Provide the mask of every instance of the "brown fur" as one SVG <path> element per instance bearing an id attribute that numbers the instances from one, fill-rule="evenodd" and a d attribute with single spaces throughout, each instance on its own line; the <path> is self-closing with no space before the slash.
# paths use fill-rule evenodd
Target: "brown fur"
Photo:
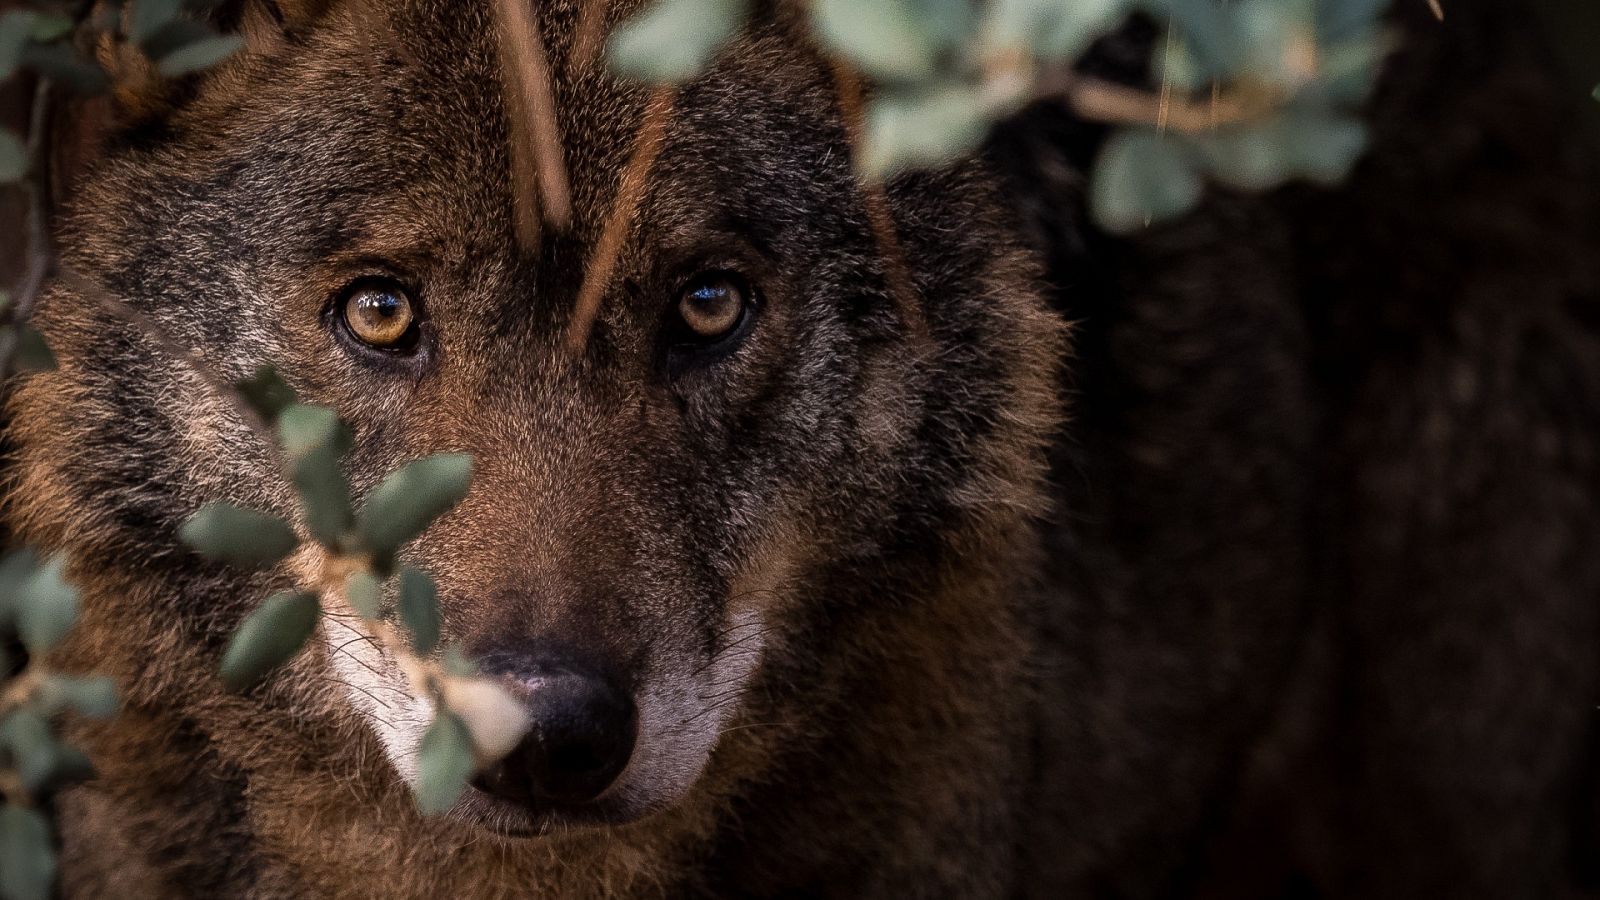
<path id="1" fill-rule="evenodd" d="M 213 675 L 224 638 L 245 611 L 291 573 L 250 576 L 199 561 L 175 540 L 176 523 L 211 498 L 289 509 L 268 453 L 181 362 L 61 287 L 38 312 L 63 368 L 25 381 L 10 400 L 19 464 L 7 521 L 32 542 L 73 551 L 86 620 L 65 661 L 118 676 L 130 708 L 113 726 L 83 734 L 102 777 L 65 799 L 67 895 L 311 897 L 990 896 L 1546 896 L 1580 887 L 1587 847 L 1580 817 L 1600 645 L 1596 433 L 1600 378 L 1593 306 L 1600 278 L 1571 248 L 1599 234 L 1594 173 L 1554 131 L 1535 46 L 1498 6 L 1460 4 L 1447 34 L 1418 30 L 1373 110 L 1378 147 L 1345 191 L 1214 198 L 1195 216 L 1121 243 L 1081 223 L 1081 177 L 1100 132 L 1053 109 L 1031 109 L 1001 130 L 986 160 L 895 180 L 887 195 L 921 302 L 911 322 L 852 173 L 830 72 L 784 23 L 763 22 L 679 97 L 652 179 L 580 360 L 563 345 L 574 302 L 640 122 L 645 93 L 569 63 L 578 2 L 539 4 L 572 185 L 573 227 L 519 240 L 501 57 L 488 1 L 396 0 L 375 14 L 348 3 L 236 7 L 252 51 L 202 79 L 141 93 L 72 204 L 65 258 L 234 377 L 272 361 L 307 399 L 337 407 L 358 434 L 349 474 L 359 493 L 406 459 L 469 450 L 479 462 L 470 497 L 406 552 L 439 578 L 448 637 L 491 661 L 557 643 L 609 661 L 641 699 L 645 737 L 598 824 L 557 819 L 536 839 L 496 836 L 493 812 L 429 821 L 416 815 L 400 769 L 420 714 L 401 677 L 339 610 L 311 651 L 261 689 L 230 696 Z M 675 283 L 694 268 L 739 268 L 766 297 L 749 338 L 725 359 L 679 372 L 662 362 L 657 335 Z M 412 284 L 429 310 L 428 354 L 411 363 L 375 360 L 339 342 L 324 311 L 345 284 L 378 266 Z M 1147 56 L 1134 33 L 1100 48 L 1111 76 L 1136 79 Z M 1064 319 L 1079 321 L 1074 377 L 1063 381 Z"/>

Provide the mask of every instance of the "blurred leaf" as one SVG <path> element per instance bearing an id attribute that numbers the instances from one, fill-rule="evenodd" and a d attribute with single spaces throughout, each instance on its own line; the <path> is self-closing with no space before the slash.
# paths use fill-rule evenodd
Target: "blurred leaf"
<path id="1" fill-rule="evenodd" d="M 109 76 L 97 65 L 84 59 L 69 44 L 58 43 L 54 44 L 30 44 L 22 50 L 22 64 L 81 94 L 96 95 L 104 92 L 110 85 Z"/>
<path id="2" fill-rule="evenodd" d="M 1293 166 L 1292 149 L 1282 128 L 1275 121 L 1226 128 L 1195 138 L 1195 145 L 1200 149 L 1209 170 L 1217 179 L 1228 185 L 1250 191 L 1263 191 L 1281 184 L 1289 177 Z"/>
<path id="3" fill-rule="evenodd" d="M 64 579 L 66 557 L 56 556 L 37 569 L 23 583 L 18 595 L 16 616 L 19 635 L 31 654 L 42 656 L 70 631 L 78 613 L 78 590 Z"/>
<path id="4" fill-rule="evenodd" d="M 299 538 L 288 524 L 274 515 L 220 501 L 204 504 L 179 530 L 180 538 L 204 557 L 244 567 L 264 567 L 272 565 L 287 557 L 299 544 Z"/>
<path id="5" fill-rule="evenodd" d="M 457 504 L 467 493 L 471 481 L 472 458 L 465 454 L 438 454 L 408 464 L 388 476 L 372 493 L 358 516 L 357 527 L 366 548 L 379 560 L 389 560 L 399 547 L 425 530 L 434 520 Z"/>
<path id="6" fill-rule="evenodd" d="M 477 664 L 466 655 L 459 646 L 451 645 L 445 648 L 442 654 L 442 666 L 448 674 L 462 678 L 471 678 L 481 674 Z"/>
<path id="7" fill-rule="evenodd" d="M 346 597 L 353 610 L 363 619 L 376 620 L 380 618 L 382 613 L 381 597 L 382 587 L 378 579 L 368 572 L 358 570 L 349 576 L 346 583 Z"/>
<path id="8" fill-rule="evenodd" d="M 870 76 L 886 80 L 925 80 L 934 73 L 938 47 L 922 26 L 915 7 L 910 0 L 815 0 L 811 8 L 813 24 L 820 39 Z"/>
<path id="9" fill-rule="evenodd" d="M 9 78 L 16 70 L 22 60 L 24 49 L 30 41 L 38 16 L 34 11 L 22 9 L 12 9 L 0 16 L 0 79 Z"/>
<path id="10" fill-rule="evenodd" d="M 177 77 L 213 67 L 234 54 L 243 44 L 243 39 L 235 35 L 214 35 L 189 44 L 162 57 L 157 68 L 162 75 L 170 78 Z"/>
<path id="11" fill-rule="evenodd" d="M 314 538 L 326 546 L 337 549 L 351 529 L 353 520 L 349 486 L 340 466 L 342 452 L 334 445 L 327 445 L 307 453 L 292 463 L 292 479 L 299 493 L 306 526 Z"/>
<path id="12" fill-rule="evenodd" d="M 1174 217 L 1192 208 L 1203 193 L 1203 182 L 1180 143 L 1148 129 L 1131 129 L 1118 132 L 1107 143 L 1095 165 L 1091 186 L 1091 203 L 1096 221 L 1109 231 L 1123 233 L 1134 231 L 1152 221 Z"/>
<path id="13" fill-rule="evenodd" d="M 142 43 L 172 23 L 178 16 L 182 10 L 181 0 L 132 0 L 128 10 L 127 36 L 135 42 Z"/>
<path id="14" fill-rule="evenodd" d="M 56 358 L 48 346 L 42 334 L 35 329 L 25 325 L 18 325 L 16 329 L 17 344 L 14 348 L 11 362 L 16 371 L 29 372 L 51 371 L 57 367 Z"/>
<path id="15" fill-rule="evenodd" d="M 271 671 L 289 660 L 301 650 L 311 635 L 318 621 L 320 606 L 316 595 L 308 592 L 281 592 L 270 597 L 245 619 L 230 641 L 222 661 L 221 676 L 231 690 L 242 690 L 254 684 Z"/>
<path id="16" fill-rule="evenodd" d="M 911 9 L 923 33 L 938 46 L 945 48 L 956 48 L 972 40 L 979 20 L 978 11 L 971 0 L 905 0 Z M 1093 2 L 1093 0 L 1079 0 L 1079 2 Z"/>
<path id="17" fill-rule="evenodd" d="M 71 33 L 75 26 L 75 22 L 72 17 L 64 15 L 38 15 L 31 29 L 31 39 L 36 42 L 45 43 L 50 43 L 66 37 Z"/>
<path id="18" fill-rule="evenodd" d="M 441 708 L 419 745 L 417 782 L 415 792 L 418 808 L 425 815 L 443 814 L 453 806 L 475 771 L 475 752 L 466 726 L 453 714 Z"/>
<path id="19" fill-rule="evenodd" d="M 336 446 L 343 452 L 345 441 L 342 435 L 344 429 L 335 411 L 328 407 L 298 404 L 294 404 L 281 409 L 278 421 L 278 430 L 286 455 L 293 461 L 321 447 Z"/>
<path id="20" fill-rule="evenodd" d="M 26 144 L 15 134 L 8 130 L 0 129 L 0 183 L 15 182 L 26 176 L 29 166 Z"/>
<path id="21" fill-rule="evenodd" d="M 253 409 L 269 424 L 275 422 L 282 411 L 297 401 L 295 393 L 271 365 L 263 365 L 249 378 L 236 382 L 235 387 L 248 404 Z"/>
<path id="22" fill-rule="evenodd" d="M 58 745 L 43 714 L 32 708 L 25 707 L 15 710 L 0 722 L 0 744 L 7 748 L 19 781 L 30 794 L 37 792 L 51 783 L 58 768 Z"/>
<path id="23" fill-rule="evenodd" d="M 413 649 L 420 656 L 427 657 L 436 647 L 440 636 L 441 616 L 437 600 L 437 589 L 431 577 L 419 570 L 407 567 L 400 574 L 398 609 L 401 619 L 411 632 Z"/>
<path id="24" fill-rule="evenodd" d="M 1320 44 L 1329 45 L 1345 41 L 1375 28 L 1381 24 L 1391 0 L 1319 0 L 1316 6 L 1316 31 Z"/>
<path id="25" fill-rule="evenodd" d="M 23 588 L 34 572 L 38 563 L 36 554 L 30 548 L 20 548 L 7 553 L 0 560 L 0 631 L 9 631 L 14 629 L 15 613 Z M 0 667 L 0 673 L 6 671 Z"/>
<path id="26" fill-rule="evenodd" d="M 1295 175 L 1323 185 L 1334 185 L 1343 181 L 1365 152 L 1369 142 L 1367 126 L 1357 118 L 1312 110 L 1290 109 L 1283 118 L 1284 127 L 1288 130 L 1293 149 L 1292 154 Z"/>
<path id="27" fill-rule="evenodd" d="M 1075 57 L 1095 39 L 1115 25 L 1126 12 L 1126 0 L 1079 0 L 1069 3 L 1058 0 L 994 0 L 985 25 L 985 39 L 990 46 L 1027 48 L 1034 56 L 1051 61 L 1064 61 Z"/>
<path id="28" fill-rule="evenodd" d="M 51 897 L 56 871 L 55 851 L 48 821 L 37 811 L 12 804 L 0 807 L 0 896 L 8 900 L 47 900 Z"/>
<path id="29" fill-rule="evenodd" d="M 350 435 L 333 410 L 326 407 L 294 404 L 283 408 L 278 419 L 278 429 L 287 455 L 291 462 L 292 478 L 299 492 L 308 529 L 317 540 L 331 547 L 337 547 L 351 527 L 353 517 L 350 508 L 349 487 L 341 468 L 341 459 L 350 446 Z"/>
<path id="30" fill-rule="evenodd" d="M 71 709 L 86 717 L 94 719 L 107 719 L 114 715 L 119 707 L 118 693 L 114 680 L 107 677 L 84 677 L 53 674 L 46 677 L 43 683 L 40 696 L 40 704 L 47 714 L 54 714 L 64 709 Z"/>
<path id="31" fill-rule="evenodd" d="M 871 177 L 883 177 L 901 169 L 941 165 L 975 149 L 984 138 L 988 126 L 985 107 L 978 91 L 962 88 L 948 88 L 927 94 L 911 95 L 888 94 L 875 100 L 868 110 L 866 145 L 861 161 L 862 169 Z"/>
<path id="32" fill-rule="evenodd" d="M 722 46 L 738 32 L 749 13 L 749 0 L 658 0 L 640 14 L 619 26 L 608 41 L 608 54 L 612 68 L 623 75 L 650 82 L 679 82 L 692 77 L 703 69 Z"/>

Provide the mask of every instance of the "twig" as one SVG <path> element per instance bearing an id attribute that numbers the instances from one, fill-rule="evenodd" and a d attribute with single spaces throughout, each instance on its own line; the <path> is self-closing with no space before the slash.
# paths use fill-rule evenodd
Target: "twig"
<path id="1" fill-rule="evenodd" d="M 513 182 L 517 205 L 516 223 L 519 241 L 526 249 L 538 245 L 541 208 L 544 220 L 561 231 L 571 223 L 571 198 L 551 84 L 548 60 L 531 0 L 497 0 L 503 66 L 506 72 Z"/>
<path id="2" fill-rule="evenodd" d="M 1201 134 L 1222 127 L 1256 120 L 1271 112 L 1280 100 L 1270 91 L 1241 89 L 1230 91 L 1215 89 L 1204 102 L 1173 95 L 1167 89 L 1158 94 L 1092 78 L 1076 77 L 1067 82 L 1064 89 L 1067 102 L 1078 115 L 1090 120 L 1112 124 L 1143 124 L 1187 134 Z"/>
<path id="3" fill-rule="evenodd" d="M 908 329 L 919 339 L 928 337 L 927 324 L 918 301 L 918 293 L 903 251 L 890 205 L 882 184 L 874 179 L 861 179 L 865 209 L 881 256 L 884 262 L 888 284 L 895 303 Z M 865 105 L 860 80 L 854 70 L 837 57 L 830 56 L 829 61 L 852 153 L 852 159 L 857 158 L 864 141 Z"/>
<path id="4" fill-rule="evenodd" d="M 19 323 L 27 320 L 37 302 L 38 297 L 55 264 L 55 253 L 49 230 L 51 214 L 50 185 L 50 171 L 47 138 L 49 106 L 51 87 L 50 79 L 40 76 L 36 84 L 30 118 L 27 147 L 28 161 L 28 176 L 25 186 L 28 204 L 27 219 L 28 239 L 27 264 L 24 276 L 10 310 L 11 321 Z"/>
<path id="5" fill-rule="evenodd" d="M 665 131 L 675 102 L 676 92 L 672 86 L 658 86 L 648 99 L 642 125 L 634 143 L 631 157 L 620 178 L 616 197 L 588 265 L 566 336 L 566 348 L 575 357 L 581 354 L 586 344 L 604 294 L 612 279 L 616 265 L 644 194 L 652 167 L 663 146 Z"/>
<path id="6" fill-rule="evenodd" d="M 594 62 L 602 49 L 608 4 L 607 0 L 583 0 L 578 19 L 571 53 L 572 69 L 578 72 L 586 71 Z"/>

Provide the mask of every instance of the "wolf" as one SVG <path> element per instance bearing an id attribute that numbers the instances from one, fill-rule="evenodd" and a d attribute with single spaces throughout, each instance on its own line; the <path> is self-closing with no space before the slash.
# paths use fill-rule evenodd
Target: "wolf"
<path id="1" fill-rule="evenodd" d="M 1564 897 L 1600 887 L 1595 751 L 1600 668 L 1600 278 L 1600 177 L 1521 3 L 1460 1 L 1437 24 L 1421 2 L 1396 5 L 1401 44 L 1369 109 L 1373 148 L 1344 187 L 1212 194 L 1197 213 L 1122 239 L 1085 219 L 1084 177 L 1107 130 L 1047 101 L 1013 116 L 975 158 L 889 181 L 890 247 L 851 163 L 849 114 L 828 62 L 784 5 L 772 4 L 667 109 L 583 57 L 576 0 L 534 3 L 571 189 L 571 225 L 528 234 L 494 6 L 485 0 L 228 0 L 216 15 L 246 35 L 246 52 L 201 76 L 125 89 L 74 178 L 61 220 L 62 278 L 36 312 L 61 366 L 20 382 L 7 401 L 14 462 L 5 522 L 22 539 L 70 554 L 85 613 L 61 664 L 113 673 L 126 695 L 122 716 L 81 731 L 99 777 L 61 798 L 65 896 L 310 898 L 513 897 Z M 230 694 L 215 674 L 229 633 L 260 598 L 295 581 L 288 569 L 252 575 L 200 559 L 177 538 L 186 516 L 213 499 L 292 511 L 271 452 L 189 362 L 106 305 L 114 296 L 228 379 L 272 364 L 304 399 L 336 408 L 356 435 L 347 471 L 358 496 L 402 462 L 449 450 L 477 460 L 469 495 L 403 553 L 438 579 L 446 635 L 524 701 L 535 732 L 442 818 L 419 816 L 407 789 L 430 708 L 360 622 L 331 608 L 309 652 L 253 691 Z M 578 352 L 569 340 L 586 276 L 650 116 L 662 122 L 652 164 Z M 1157 30 L 1137 23 L 1100 45 L 1086 65 L 1105 78 L 1143 84 Z"/>

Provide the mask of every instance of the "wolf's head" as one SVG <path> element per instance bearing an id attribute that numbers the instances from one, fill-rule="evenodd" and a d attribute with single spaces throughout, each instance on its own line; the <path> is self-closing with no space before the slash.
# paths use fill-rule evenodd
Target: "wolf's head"
<path id="1" fill-rule="evenodd" d="M 646 116 L 647 93 L 573 57 L 576 0 L 537 3 L 573 200 L 572 226 L 519 241 L 506 71 L 491 3 L 469 0 L 271 5 L 262 0 L 235 12 L 251 35 L 247 52 L 211 73 L 140 96 L 74 201 L 65 263 L 131 304 L 230 378 L 273 364 L 308 401 L 336 407 L 358 436 L 348 472 L 359 495 L 397 465 L 430 453 L 464 450 L 477 460 L 470 496 L 404 552 L 438 579 L 446 633 L 526 701 L 536 728 L 511 758 L 479 779 L 456 813 L 505 833 L 563 822 L 624 822 L 680 800 L 703 779 L 714 753 L 737 755 L 740 720 L 803 722 L 822 702 L 807 691 L 896 649 L 877 621 L 917 621 L 922 595 L 967 568 L 1006 564 L 1002 544 L 1035 505 L 1042 442 L 1053 423 L 1059 329 L 1034 292 L 1033 271 L 1009 238 L 1002 205 L 977 165 L 895 180 L 888 191 L 899 247 L 874 233 L 828 64 L 783 17 L 760 20 L 678 95 L 587 339 L 573 352 L 574 309 Z M 206 717 L 220 641 L 270 585 L 202 563 L 179 544 L 175 529 L 201 502 L 216 499 L 290 507 L 267 452 L 185 365 L 88 298 L 60 288 L 40 310 L 63 367 L 22 387 L 13 404 L 23 463 L 14 520 L 37 539 L 74 550 L 86 580 L 97 651 L 125 659 L 134 703 Z M 298 705 L 371 730 L 393 770 L 408 777 L 430 709 L 354 619 L 331 615 L 317 651 L 249 704 Z M 916 290 L 897 304 L 886 253 L 903 254 Z"/>

